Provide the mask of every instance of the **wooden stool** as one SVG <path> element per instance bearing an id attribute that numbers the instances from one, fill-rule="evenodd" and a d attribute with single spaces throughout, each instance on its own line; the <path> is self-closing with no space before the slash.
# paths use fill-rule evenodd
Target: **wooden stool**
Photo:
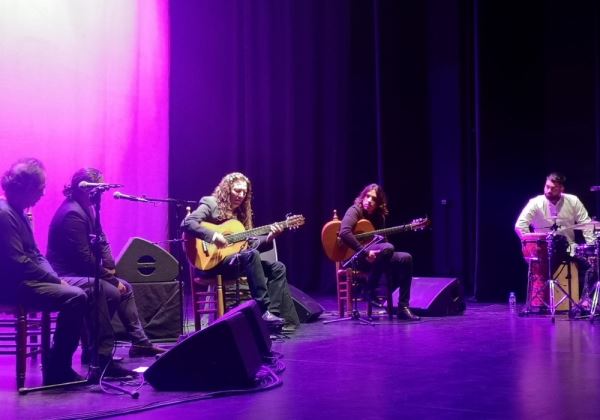
<path id="1" fill-rule="evenodd" d="M 359 284 L 367 285 L 369 273 L 350 269 L 338 269 L 336 272 L 336 277 L 338 296 L 338 309 L 340 318 L 345 317 L 346 311 L 351 313 L 353 309 L 353 302 L 354 296 L 357 292 L 356 287 Z M 393 319 L 393 313 L 392 290 L 388 282 L 386 288 L 386 292 L 384 296 L 386 300 L 386 309 L 389 319 Z M 371 318 L 373 310 L 372 302 L 367 297 L 367 317 Z"/>
<path id="2" fill-rule="evenodd" d="M 240 285 L 240 278 L 236 279 L 223 279 L 222 274 L 215 277 L 194 276 L 191 285 L 191 290 L 194 314 L 194 325 L 196 332 L 202 328 L 202 316 L 207 315 L 212 318 L 212 322 L 225 314 L 228 301 L 237 306 L 241 302 Z"/>
<path id="3" fill-rule="evenodd" d="M 340 227 L 340 221 L 337 214 L 337 210 L 334 209 L 332 220 L 325 224 L 322 229 L 321 235 L 323 246 L 328 257 L 335 261 L 336 282 L 338 310 L 340 318 L 344 318 L 347 311 L 352 314 L 353 308 L 353 299 L 356 292 L 357 285 L 361 284 L 366 287 L 368 283 L 368 279 L 369 273 L 350 268 L 342 269 L 340 262 L 343 258 L 347 258 L 345 250 L 335 247 L 333 242 L 340 241 L 338 236 Z M 387 280 L 385 297 L 387 302 L 387 310 L 389 319 L 393 319 L 393 313 L 392 290 L 389 283 L 389 279 L 385 278 Z M 367 316 L 371 318 L 373 307 L 372 302 L 367 298 Z"/>
<path id="4" fill-rule="evenodd" d="M 351 276 L 347 269 L 338 269 L 340 263 L 336 263 L 336 272 L 337 294 L 338 311 L 340 319 L 341 318 L 345 317 L 346 311 L 351 312 L 352 310 L 352 291 Z"/>
<path id="5" fill-rule="evenodd" d="M 41 312 L 41 317 L 31 317 L 39 312 L 28 313 L 24 305 L 0 305 L 0 312 L 13 315 L 0 320 L 0 326 L 3 330 L 10 329 L 14 331 L 2 331 L 0 334 L 0 340 L 5 341 L 14 342 L 14 344 L 8 344 L 2 343 L 1 347 L 0 354 L 12 354 L 16 355 L 16 378 L 17 388 L 20 393 L 25 393 L 38 388 L 25 388 L 26 367 L 27 367 L 26 359 L 35 357 L 41 353 L 42 365 L 44 365 L 50 347 L 51 325 L 51 319 L 50 312 L 46 311 Z"/>

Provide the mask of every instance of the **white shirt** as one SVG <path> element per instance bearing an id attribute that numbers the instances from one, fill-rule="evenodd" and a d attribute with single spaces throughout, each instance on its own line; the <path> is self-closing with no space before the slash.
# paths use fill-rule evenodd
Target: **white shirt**
<path id="1" fill-rule="evenodd" d="M 558 202 L 554 205 L 543 195 L 536 196 L 529 201 L 519 216 L 515 225 L 515 231 L 521 239 L 523 234 L 531 232 L 529 228 L 531 226 L 535 232 L 550 232 L 553 225 L 553 217 L 556 217 L 556 224 L 559 226 L 557 232 L 565 236 L 571 246 L 574 244 L 575 234 L 574 229 L 569 228 L 575 224 L 586 223 L 591 221 L 587 211 L 576 195 L 562 193 Z M 582 231 L 587 244 L 591 244 L 596 240 L 592 229 L 587 229 Z"/>

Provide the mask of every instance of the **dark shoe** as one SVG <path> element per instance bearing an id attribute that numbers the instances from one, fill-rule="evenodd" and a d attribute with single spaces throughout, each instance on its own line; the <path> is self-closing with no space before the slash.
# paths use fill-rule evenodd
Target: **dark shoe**
<path id="1" fill-rule="evenodd" d="M 99 362 L 97 367 L 90 369 L 90 374 L 88 378 L 88 383 L 93 384 L 99 384 L 101 375 L 104 373 L 103 377 L 110 378 L 124 378 L 132 379 L 138 376 L 138 373 L 123 368 L 120 363 L 116 362 L 108 356 L 100 355 L 98 357 Z"/>
<path id="2" fill-rule="evenodd" d="M 135 372 L 131 371 L 124 368 L 118 364 L 111 364 L 104 373 L 103 378 L 112 379 L 134 379 L 139 375 Z M 100 382 L 100 378 L 103 372 L 103 369 L 95 368 L 97 369 L 91 369 L 88 378 L 88 384 L 97 384 Z"/>
<path id="3" fill-rule="evenodd" d="M 282 326 L 281 331 L 282 333 L 287 334 L 291 334 L 295 332 L 297 329 L 298 327 L 299 326 L 293 323 L 287 322 Z"/>
<path id="4" fill-rule="evenodd" d="M 262 319 L 268 323 L 282 324 L 282 326 L 285 322 L 285 320 L 273 314 L 267 310 L 262 316 Z"/>
<path id="5" fill-rule="evenodd" d="M 162 348 L 151 343 L 147 344 L 137 345 L 132 344 L 129 351 L 129 357 L 152 357 L 166 352 L 166 349 Z"/>
<path id="6" fill-rule="evenodd" d="M 108 378 L 129 378 L 131 379 L 137 377 L 137 373 L 132 371 L 125 368 L 119 363 L 111 362 L 105 372 L 104 376 Z"/>
<path id="7" fill-rule="evenodd" d="M 416 321 L 420 320 L 420 317 L 413 314 L 408 307 L 402 307 L 398 308 L 398 319 L 403 320 L 412 321 Z"/>
<path id="8" fill-rule="evenodd" d="M 43 373 L 43 385 L 49 385 L 62 384 L 71 382 L 82 381 L 85 379 L 71 368 L 56 370 L 58 369 L 49 369 Z"/>
<path id="9" fill-rule="evenodd" d="M 81 357 L 81 363 L 84 364 L 89 365 L 91 362 L 91 357 L 92 351 L 82 350 Z M 123 360 L 123 356 L 114 356 L 112 360 L 115 361 L 119 362 Z"/>

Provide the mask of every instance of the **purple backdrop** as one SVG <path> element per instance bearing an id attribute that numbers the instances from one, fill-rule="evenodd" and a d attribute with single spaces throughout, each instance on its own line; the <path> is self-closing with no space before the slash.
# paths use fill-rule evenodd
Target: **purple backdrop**
<path id="1" fill-rule="evenodd" d="M 55 210 L 63 199 L 61 189 L 79 167 L 93 166 L 103 170 L 107 181 L 124 184 L 123 192 L 160 197 L 167 196 L 168 148 L 168 0 L 104 0 L 79 2 L 51 1 L 5 1 L 0 4 L 0 92 L 0 142 L 2 146 L 0 169 L 3 173 L 16 158 L 27 156 L 37 157 L 45 163 L 48 174 L 46 194 L 34 209 L 36 239 L 42 251 L 46 248 L 48 225 Z M 161 206 L 144 206 L 129 202 L 118 202 L 106 194 L 103 204 L 103 224 L 117 254 L 129 236 L 140 236 L 153 241 L 163 240 L 166 236 L 167 210 Z"/>

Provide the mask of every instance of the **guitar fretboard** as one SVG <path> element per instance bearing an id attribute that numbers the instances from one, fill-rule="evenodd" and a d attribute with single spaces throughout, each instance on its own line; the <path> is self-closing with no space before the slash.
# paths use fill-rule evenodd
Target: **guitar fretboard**
<path id="1" fill-rule="evenodd" d="M 384 235 L 411 230 L 413 229 L 413 223 L 404 225 L 377 230 L 361 233 L 354 236 L 359 240 L 362 239 L 369 238 L 369 237 L 380 234 Z"/>
<path id="2" fill-rule="evenodd" d="M 270 224 L 245 231 L 233 234 L 225 235 L 225 237 L 229 243 L 234 243 L 244 241 L 249 238 L 262 235 L 267 234 L 271 231 L 272 224 Z M 285 228 L 288 228 L 288 224 L 287 220 L 273 224 L 281 225 Z"/>

